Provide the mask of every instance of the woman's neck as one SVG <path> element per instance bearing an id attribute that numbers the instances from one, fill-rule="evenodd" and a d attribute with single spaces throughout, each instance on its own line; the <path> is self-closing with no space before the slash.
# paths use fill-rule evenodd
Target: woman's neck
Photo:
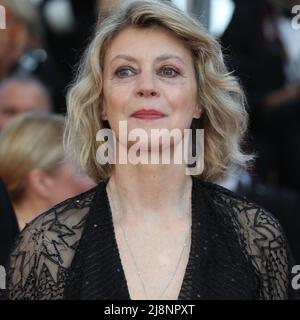
<path id="1" fill-rule="evenodd" d="M 114 202 L 117 202 L 118 207 L 118 211 L 122 211 L 119 215 L 128 222 L 144 222 L 154 224 L 168 223 L 175 220 L 183 221 L 189 218 L 191 189 L 192 183 L 191 177 L 185 174 L 185 166 L 175 165 L 130 165 L 124 166 L 116 164 L 114 172 L 109 180 L 108 187 Z"/>

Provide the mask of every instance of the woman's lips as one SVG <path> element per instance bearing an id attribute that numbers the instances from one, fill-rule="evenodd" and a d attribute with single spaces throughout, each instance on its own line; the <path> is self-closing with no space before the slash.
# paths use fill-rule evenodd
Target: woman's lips
<path id="1" fill-rule="evenodd" d="M 143 109 L 138 111 L 133 114 L 132 113 L 132 117 L 139 119 L 152 120 L 159 119 L 166 116 L 166 115 L 158 111 L 151 109 Z"/>

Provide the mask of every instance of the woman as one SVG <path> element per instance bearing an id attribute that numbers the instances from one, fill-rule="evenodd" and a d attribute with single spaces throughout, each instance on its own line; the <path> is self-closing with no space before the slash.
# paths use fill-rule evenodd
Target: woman
<path id="1" fill-rule="evenodd" d="M 68 119 L 65 141 L 69 155 L 83 167 L 89 175 L 99 182 L 98 186 L 79 196 L 66 201 L 45 213 L 24 230 L 11 257 L 9 292 L 11 299 L 250 299 L 285 299 L 293 297 L 290 287 L 290 258 L 285 240 L 278 222 L 261 208 L 212 183 L 220 178 L 233 163 L 243 164 L 249 158 L 240 152 L 239 143 L 246 127 L 246 114 L 243 95 L 235 79 L 227 74 L 218 43 L 210 37 L 200 24 L 168 2 L 150 1 L 136 1 L 127 3 L 113 16 L 107 19 L 99 26 L 83 60 L 78 77 L 68 95 Z M 101 162 L 105 155 L 100 148 L 107 142 L 97 137 L 100 128 L 113 129 L 118 146 L 117 156 L 133 147 L 129 137 L 132 130 L 143 129 L 148 139 L 153 129 L 179 130 L 205 128 L 204 171 L 196 176 L 186 175 L 186 164 L 149 164 L 118 161 Z M 152 139 L 141 141 L 137 157 L 151 145 L 149 152 L 162 154 L 165 149 L 162 142 L 156 143 Z M 172 157 L 180 144 L 180 139 L 172 139 Z M 118 125 L 126 122 L 129 134 L 123 135 Z"/>
<path id="2" fill-rule="evenodd" d="M 21 231 L 30 221 L 56 204 L 68 198 L 73 197 L 93 187 L 94 183 L 87 178 L 80 175 L 75 172 L 75 168 L 70 162 L 65 160 L 65 154 L 63 148 L 63 142 L 64 118 L 61 116 L 36 112 L 32 112 L 17 116 L 9 123 L 1 133 L 0 138 L 0 176 L 3 180 L 9 194 L 17 220 L 18 228 Z"/>

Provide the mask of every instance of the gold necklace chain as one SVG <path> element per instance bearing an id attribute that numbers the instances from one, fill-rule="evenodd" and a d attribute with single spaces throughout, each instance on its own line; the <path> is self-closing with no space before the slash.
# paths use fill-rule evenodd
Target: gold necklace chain
<path id="1" fill-rule="evenodd" d="M 129 241 L 127 234 L 122 226 L 121 221 L 119 224 L 121 229 L 127 246 L 135 266 L 136 271 L 140 281 L 143 288 L 144 293 L 147 300 L 150 300 L 143 280 L 141 272 L 140 272 L 137 264 L 136 259 L 130 246 Z M 183 247 L 181 251 L 180 256 L 175 269 L 173 273 L 162 292 L 156 300 L 160 300 L 160 299 L 167 290 L 175 277 L 177 273 L 184 251 L 188 244 L 188 240 L 191 230 L 191 224 L 188 230 L 187 235 L 184 242 Z M 108 196 L 110 200 L 110 201 L 113 205 L 113 207 L 116 211 L 116 206 L 115 206 L 111 196 L 110 193 L 111 193 L 110 186 Z"/>

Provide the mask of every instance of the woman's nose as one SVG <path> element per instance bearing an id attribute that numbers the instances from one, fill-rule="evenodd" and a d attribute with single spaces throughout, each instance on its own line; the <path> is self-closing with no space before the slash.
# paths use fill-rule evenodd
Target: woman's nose
<path id="1" fill-rule="evenodd" d="M 137 84 L 136 91 L 136 95 L 140 97 L 155 97 L 159 96 L 159 91 L 155 83 L 155 79 L 153 79 L 153 77 L 149 75 L 142 75 Z"/>
<path id="2" fill-rule="evenodd" d="M 143 97 L 154 96 L 158 96 L 158 92 L 154 89 L 150 90 L 152 89 L 139 89 L 137 93 L 139 95 L 137 96 Z"/>

